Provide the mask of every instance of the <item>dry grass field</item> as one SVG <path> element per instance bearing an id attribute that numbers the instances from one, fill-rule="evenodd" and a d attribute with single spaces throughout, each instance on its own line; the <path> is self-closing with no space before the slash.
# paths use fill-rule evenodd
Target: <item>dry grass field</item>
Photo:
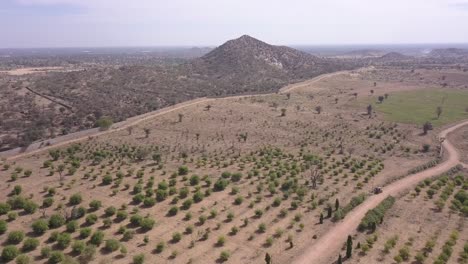
<path id="1" fill-rule="evenodd" d="M 389 68 L 367 69 L 341 74 L 302 86 L 287 93 L 215 100 L 190 106 L 143 122 L 131 128 L 99 137 L 91 137 L 81 143 L 13 160 L 1 161 L 0 226 L 8 226 L 0 235 L 2 252 L 28 255 L 33 263 L 75 263 L 139 263 L 143 257 L 145 263 L 263 263 L 266 252 L 273 257 L 273 263 L 288 263 L 307 246 L 330 229 L 345 213 L 352 198 L 365 199 L 374 188 L 406 175 L 411 170 L 434 161 L 438 157 L 437 127 L 422 136 L 420 125 L 390 122 L 375 108 L 369 115 L 363 102 L 377 96 L 408 90 L 432 89 L 438 84 L 440 71 L 405 71 Z M 416 254 L 423 251 L 424 243 L 436 235 L 436 244 L 426 259 L 435 260 L 453 230 L 458 232 L 450 263 L 455 263 L 468 237 L 463 225 L 466 221 L 460 210 L 450 206 L 455 194 L 466 188 L 466 172 L 459 177 L 422 183 L 420 187 L 396 201 L 374 233 L 358 232 L 354 237 L 355 245 L 359 240 L 362 251 L 365 240 L 376 235 L 378 239 L 366 250 L 353 256 L 347 263 L 393 263 L 398 250 L 406 246 L 411 250 L 409 264 Z M 468 78 L 468 72 L 446 73 L 448 85 L 441 89 L 464 89 L 459 83 Z M 399 237 L 387 255 L 381 252 L 385 242 L 393 236 Z M 441 195 L 449 186 L 453 187 L 445 200 Z M 435 190 L 432 198 L 427 197 L 429 188 Z M 417 82 L 421 75 L 425 76 L 423 82 Z M 434 206 L 444 207 L 435 211 Z"/>

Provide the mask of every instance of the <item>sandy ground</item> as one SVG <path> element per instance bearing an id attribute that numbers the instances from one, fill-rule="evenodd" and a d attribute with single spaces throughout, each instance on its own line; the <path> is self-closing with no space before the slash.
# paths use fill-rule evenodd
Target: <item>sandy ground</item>
<path id="1" fill-rule="evenodd" d="M 297 257 L 292 263 L 296 264 L 323 263 L 329 263 L 334 258 L 341 247 L 346 240 L 348 234 L 353 233 L 357 228 L 361 220 L 368 211 L 376 206 L 389 195 L 395 196 L 400 193 L 417 184 L 423 180 L 441 174 L 460 163 L 460 156 L 453 144 L 449 140 L 445 140 L 442 145 L 446 151 L 446 160 L 437 166 L 397 181 L 385 187 L 383 192 L 368 199 L 361 205 L 349 213 L 343 221 L 339 223 L 323 236 L 312 244 L 302 255 Z M 468 120 L 457 124 L 441 132 L 439 137 L 445 137 L 450 133 L 462 127 L 468 125 Z"/>
<path id="2" fill-rule="evenodd" d="M 36 67 L 34 68 L 22 68 L 6 71 L 0 71 L 0 74 L 4 73 L 5 74 L 16 76 L 39 73 L 54 72 L 60 72 L 73 71 L 70 69 L 66 69 L 63 67 Z"/>

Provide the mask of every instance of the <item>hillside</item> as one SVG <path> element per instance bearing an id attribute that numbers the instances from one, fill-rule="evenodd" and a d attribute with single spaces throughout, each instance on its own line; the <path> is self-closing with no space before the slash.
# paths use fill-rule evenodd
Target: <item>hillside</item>
<path id="1" fill-rule="evenodd" d="M 71 72 L 53 72 L 43 75 L 11 78 L 0 84 L 0 90 L 8 96 L 5 101 L 5 105 L 11 104 L 11 108 L 5 107 L 1 112 L 3 141 L 0 145 L 0 149 L 26 145 L 38 139 L 51 137 L 95 126 L 97 120 L 103 116 L 109 116 L 115 121 L 120 121 L 130 117 L 194 98 L 208 96 L 220 96 L 274 92 L 284 85 L 313 77 L 323 73 L 336 71 L 343 68 L 342 63 L 328 61 L 288 47 L 270 45 L 248 36 L 243 36 L 237 39 L 230 40 L 202 57 L 194 59 L 182 64 L 140 65 L 119 65 L 103 67 L 97 67 Z M 65 109 L 51 100 L 44 100 L 44 96 L 69 107 Z M 7 110 L 15 108 L 19 111 Z"/>

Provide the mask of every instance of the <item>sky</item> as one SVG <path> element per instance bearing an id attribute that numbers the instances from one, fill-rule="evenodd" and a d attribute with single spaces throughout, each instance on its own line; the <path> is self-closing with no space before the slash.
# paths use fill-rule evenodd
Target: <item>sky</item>
<path id="1" fill-rule="evenodd" d="M 66 47 L 159 46 L 217 46 L 228 40 L 247 34 L 272 44 L 291 45 L 318 45 L 375 44 L 446 43 L 468 43 L 468 0 L 215 0 L 0 0 L 0 48 Z"/>

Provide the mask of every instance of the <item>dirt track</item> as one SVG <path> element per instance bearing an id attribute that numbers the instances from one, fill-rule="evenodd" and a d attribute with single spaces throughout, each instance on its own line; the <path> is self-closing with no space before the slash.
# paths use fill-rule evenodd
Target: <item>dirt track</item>
<path id="1" fill-rule="evenodd" d="M 339 251 L 346 240 L 348 235 L 353 233 L 357 228 L 361 220 L 368 210 L 372 209 L 378 205 L 385 198 L 390 195 L 395 195 L 406 190 L 411 187 L 416 185 L 423 180 L 443 173 L 460 163 L 459 155 L 455 147 L 454 147 L 447 138 L 443 143 L 446 156 L 446 160 L 437 166 L 401 179 L 385 187 L 383 192 L 379 195 L 375 195 L 369 198 L 362 204 L 353 210 L 346 216 L 344 220 L 335 225 L 332 229 L 304 250 L 305 251 L 292 262 L 294 264 L 320 264 L 331 263 L 337 256 Z M 468 120 L 464 121 L 442 131 L 439 135 L 446 138 L 449 133 L 463 126 L 468 125 Z"/>
<path id="2" fill-rule="evenodd" d="M 190 106 L 209 102 L 215 100 L 222 100 L 250 97 L 256 95 L 240 95 L 241 96 L 232 96 L 221 98 L 200 98 L 188 101 L 165 108 L 130 118 L 124 121 L 114 124 L 110 130 L 104 131 L 100 131 L 96 128 L 81 131 L 52 139 L 42 141 L 31 144 L 25 151 L 19 148 L 3 152 L 0 153 L 0 158 L 6 158 L 6 160 L 12 160 L 46 151 L 58 147 L 82 141 L 87 139 L 90 137 L 96 137 L 123 130 L 136 125 L 146 120 L 172 112 Z M 283 94 L 302 87 L 307 86 L 326 78 L 347 72 L 348 71 L 341 71 L 322 75 L 306 81 L 286 86 L 280 89 L 278 93 Z M 258 95 L 256 96 L 261 96 L 271 95 L 274 93 Z M 47 146 L 46 141 L 51 145 Z"/>

